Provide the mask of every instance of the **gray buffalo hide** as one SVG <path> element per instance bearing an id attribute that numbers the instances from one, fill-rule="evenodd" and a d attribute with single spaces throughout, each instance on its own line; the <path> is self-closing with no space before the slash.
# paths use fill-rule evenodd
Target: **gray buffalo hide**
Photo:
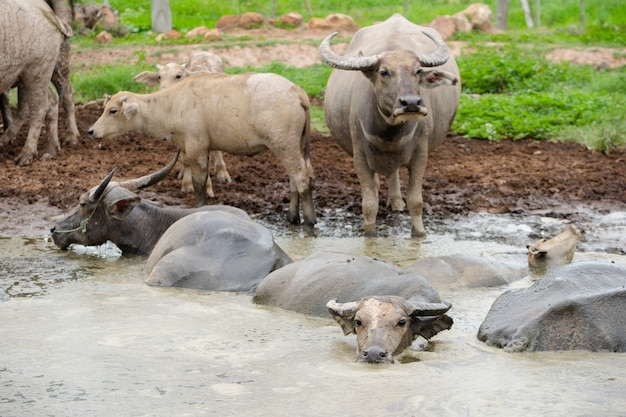
<path id="1" fill-rule="evenodd" d="M 439 291 L 467 288 L 489 287 L 505 285 L 525 277 L 530 273 L 527 262 L 527 256 L 523 254 L 499 254 L 491 256 L 480 256 L 452 255 L 426 258 L 420 259 L 409 265 L 404 269 L 416 272 L 425 277 L 432 286 Z"/>
<path id="2" fill-rule="evenodd" d="M 148 285 L 170 287 L 174 286 L 204 290 L 219 291 L 251 292 L 264 277 L 272 271 L 292 261 L 274 241 L 271 231 L 249 219 L 224 211 L 196 212 L 183 218 L 169 227 L 157 243 L 147 260 L 145 281 Z"/>
<path id="3" fill-rule="evenodd" d="M 364 256 L 328 252 L 313 255 L 303 260 L 295 262 L 271 273 L 263 280 L 256 290 L 254 297 L 254 303 L 271 305 L 304 314 L 331 318 L 326 305 L 332 298 L 340 302 L 349 302 L 358 301 L 367 296 L 396 295 L 413 301 L 426 302 L 441 302 L 439 294 L 422 276 L 414 272 L 402 270 L 392 265 Z"/>
<path id="4" fill-rule="evenodd" d="M 541 351 L 580 350 L 626 352 L 626 268 L 618 265 L 596 262 L 578 262 L 556 268 L 541 278 L 529 288 L 508 291 L 504 293 L 495 301 L 478 331 L 478 338 L 490 345 L 504 348 L 509 351 Z"/>

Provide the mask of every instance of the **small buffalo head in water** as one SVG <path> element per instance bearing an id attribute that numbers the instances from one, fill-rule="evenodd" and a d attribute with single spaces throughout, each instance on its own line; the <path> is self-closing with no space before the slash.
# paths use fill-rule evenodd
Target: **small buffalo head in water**
<path id="1" fill-rule="evenodd" d="M 535 278 L 544 274 L 549 270 L 555 267 L 571 263 L 581 233 L 573 225 L 567 225 L 559 234 L 548 240 L 544 239 L 540 239 L 531 245 L 527 246 L 528 252 L 528 265 Z"/>
<path id="2" fill-rule="evenodd" d="M 357 336 L 357 361 L 372 363 L 393 363 L 395 357 L 404 351 L 419 336 L 429 339 L 440 331 L 449 329 L 453 323 L 452 319 L 444 313 L 450 309 L 451 303 L 431 303 L 409 300 L 396 296 L 377 296 L 375 297 L 366 297 L 357 302 L 337 303 L 335 299 L 328 302 L 327 307 L 332 316 L 341 326 L 345 336 L 354 332 Z"/>

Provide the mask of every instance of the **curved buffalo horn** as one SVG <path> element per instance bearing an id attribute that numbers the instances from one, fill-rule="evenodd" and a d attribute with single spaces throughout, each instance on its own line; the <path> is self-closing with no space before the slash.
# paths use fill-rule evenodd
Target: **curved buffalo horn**
<path id="1" fill-rule="evenodd" d="M 336 315 L 342 317 L 350 317 L 354 315 L 359 303 L 357 302 L 339 303 L 335 300 L 330 300 L 326 305 L 327 308 L 331 315 Z"/>
<path id="2" fill-rule="evenodd" d="M 339 32 L 334 32 L 323 40 L 319 47 L 320 56 L 325 63 L 334 68 L 345 70 L 365 70 L 375 68 L 380 59 L 379 55 L 363 57 L 364 56 L 356 57 L 347 57 L 338 55 L 333 52 L 330 47 L 330 42 L 332 38 L 336 36 Z"/>
<path id="3" fill-rule="evenodd" d="M 439 316 L 444 314 L 450 309 L 452 305 L 446 302 L 436 303 L 419 302 L 408 300 L 414 309 L 411 313 L 411 316 L 416 316 L 420 317 L 427 316 Z"/>
<path id="4" fill-rule="evenodd" d="M 178 158 L 180 153 L 180 148 L 176 154 L 169 163 L 158 171 L 141 177 L 136 179 L 128 180 L 119 183 L 119 186 L 133 191 L 142 189 L 157 183 L 165 178 L 176 162 Z"/>
<path id="5" fill-rule="evenodd" d="M 116 171 L 117 168 L 113 168 L 112 170 L 107 176 L 99 185 L 90 195 L 89 197 L 89 201 L 93 203 L 94 202 L 98 201 L 104 192 Z"/>
<path id="6" fill-rule="evenodd" d="M 437 50 L 430 54 L 420 55 L 418 58 L 421 65 L 425 67 L 433 67 L 437 66 L 442 65 L 449 59 L 450 55 L 449 49 L 445 43 L 428 33 L 424 31 L 421 32 L 431 39 L 437 46 Z"/>

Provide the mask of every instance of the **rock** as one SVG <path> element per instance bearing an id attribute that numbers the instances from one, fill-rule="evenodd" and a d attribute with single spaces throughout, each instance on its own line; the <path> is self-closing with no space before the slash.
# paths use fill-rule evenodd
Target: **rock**
<path id="1" fill-rule="evenodd" d="M 437 30 L 441 35 L 444 40 L 448 39 L 450 37 L 455 33 L 457 29 L 456 25 L 456 21 L 453 17 L 449 16 L 439 16 L 434 19 L 429 25 L 431 27 Z"/>
<path id="2" fill-rule="evenodd" d="M 257 13 L 251 12 L 247 12 L 239 15 L 225 15 L 220 18 L 216 23 L 216 28 L 222 30 L 226 30 L 231 28 L 238 27 L 246 29 L 263 24 L 264 20 L 263 16 Z"/>
<path id="3" fill-rule="evenodd" d="M 114 38 L 111 34 L 106 31 L 101 31 L 93 40 L 97 43 L 104 44 L 112 42 Z"/>
<path id="4" fill-rule="evenodd" d="M 288 13 L 283 15 L 279 18 L 279 21 L 282 25 L 292 27 L 297 27 L 301 25 L 303 21 L 303 16 L 297 13 L 293 12 L 292 13 Z"/>
<path id="5" fill-rule="evenodd" d="M 239 24 L 240 19 L 240 15 L 225 15 L 220 17 L 220 18 L 216 23 L 216 28 L 222 30 L 223 30 L 235 27 Z"/>
<path id="6" fill-rule="evenodd" d="M 195 28 L 188 31 L 184 36 L 186 38 L 193 38 L 202 36 L 203 37 L 211 30 L 206 27 L 207 26 L 202 26 Z"/>
<path id="7" fill-rule="evenodd" d="M 461 13 L 454 15 L 451 17 L 454 19 L 456 26 L 456 31 L 459 32 L 468 33 L 472 31 L 473 27 L 472 23 L 469 20 L 465 14 Z"/>
<path id="8" fill-rule="evenodd" d="M 204 41 L 207 42 L 218 40 L 222 39 L 222 32 L 218 29 L 212 29 L 207 32 L 204 36 Z"/>
<path id="9" fill-rule="evenodd" d="M 354 22 L 353 18 L 347 15 L 341 14 L 331 14 L 322 19 L 320 18 L 311 18 L 308 23 L 307 26 L 308 29 L 321 29 L 328 30 L 335 29 L 340 29 L 353 31 L 359 29 L 358 25 Z"/>
<path id="10" fill-rule="evenodd" d="M 239 26 L 245 29 L 249 29 L 249 28 L 262 25 L 264 22 L 263 16 L 257 13 L 253 12 L 246 12 L 241 15 L 239 23 Z"/>
<path id="11" fill-rule="evenodd" d="M 475 3 L 470 6 L 460 13 L 465 15 L 471 23 L 473 28 L 482 31 L 490 31 L 492 27 L 491 21 L 492 19 L 492 14 L 491 9 L 487 5 L 479 3 Z"/>

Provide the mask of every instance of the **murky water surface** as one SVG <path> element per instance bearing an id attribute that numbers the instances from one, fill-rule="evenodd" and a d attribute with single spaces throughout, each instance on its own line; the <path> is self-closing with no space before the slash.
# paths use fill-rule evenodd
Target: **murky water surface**
<path id="1" fill-rule="evenodd" d="M 353 336 L 345 337 L 334 322 L 252 304 L 249 295 L 147 287 L 143 282 L 143 257 L 119 257 L 115 247 L 85 248 L 67 252 L 58 251 L 51 242 L 41 238 L 0 238 L 0 416 L 372 416 L 626 416 L 626 354 L 577 352 L 559 353 L 509 354 L 477 341 L 476 332 L 492 302 L 506 287 L 441 293 L 442 298 L 453 303 L 454 328 L 436 336 L 425 352 L 418 343 L 395 365 L 374 366 L 354 363 L 356 342 Z M 420 257 L 459 253 L 469 254 L 521 252 L 526 241 L 515 245 L 512 236 L 524 237 L 529 234 L 523 223 L 481 218 L 471 228 L 471 219 L 449 228 L 462 233 L 432 233 L 423 242 L 402 237 L 369 239 L 343 234 L 333 237 L 327 229 L 315 238 L 289 233 L 277 233 L 277 242 L 295 259 L 328 250 L 368 255 L 403 266 Z M 626 216 L 614 215 L 605 222 L 614 247 L 626 247 L 626 238 L 614 231 L 626 229 Z M 575 259 L 600 258 L 626 264 L 626 257 L 610 250 L 599 253 L 577 253 Z M 604 243 L 597 238 L 584 243 L 596 251 Z M 471 234 L 492 234 L 503 239 L 486 239 Z M 523 280 L 512 285 L 527 286 L 531 281 Z"/>

